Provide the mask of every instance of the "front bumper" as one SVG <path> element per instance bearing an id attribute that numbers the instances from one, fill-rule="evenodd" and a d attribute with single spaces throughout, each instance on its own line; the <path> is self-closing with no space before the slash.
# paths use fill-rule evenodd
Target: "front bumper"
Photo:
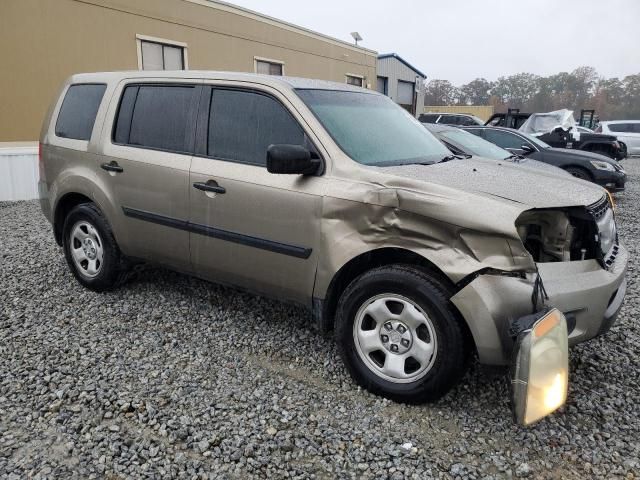
<path id="1" fill-rule="evenodd" d="M 607 331 L 615 321 L 623 302 L 626 291 L 625 275 L 629 254 L 622 244 L 619 252 L 614 262 L 605 271 L 596 260 L 546 263 L 538 264 L 540 275 L 550 299 L 545 303 L 560 310 L 566 316 L 569 327 L 569 344 L 573 345 L 593 338 Z M 472 333 L 481 363 L 497 365 L 505 365 L 509 363 L 513 342 L 508 333 L 511 321 L 531 313 L 532 307 L 533 278 L 520 278 L 509 276 L 486 274 L 477 277 L 450 299 L 465 319 Z"/>
<path id="2" fill-rule="evenodd" d="M 626 177 L 626 172 L 617 170 L 615 172 L 607 171 L 601 171 L 597 170 L 593 173 L 594 175 L 594 182 L 612 192 L 622 191 L 625 189 Z"/>

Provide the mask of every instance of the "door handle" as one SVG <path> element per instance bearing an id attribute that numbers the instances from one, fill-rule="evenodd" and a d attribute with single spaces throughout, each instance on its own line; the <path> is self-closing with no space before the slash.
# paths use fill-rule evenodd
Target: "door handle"
<path id="1" fill-rule="evenodd" d="M 101 168 L 106 171 L 119 173 L 123 172 L 123 168 L 119 166 L 117 162 L 116 161 L 112 161 L 110 162 L 101 164 Z"/>
<path id="2" fill-rule="evenodd" d="M 193 187 L 199 190 L 207 192 L 212 192 L 222 194 L 226 193 L 226 188 L 219 186 L 214 180 L 210 180 L 206 183 L 202 182 L 197 182 L 193 184 Z"/>

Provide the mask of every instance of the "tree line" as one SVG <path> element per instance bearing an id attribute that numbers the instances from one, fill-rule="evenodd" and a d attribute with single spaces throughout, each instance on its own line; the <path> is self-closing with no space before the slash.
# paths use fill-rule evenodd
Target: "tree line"
<path id="1" fill-rule="evenodd" d="M 489 81 L 484 78 L 478 78 L 466 84 L 457 87 L 447 80 L 433 79 L 426 84 L 425 105 L 441 106 L 448 105 L 493 105 L 496 112 L 506 112 L 507 108 L 519 108 L 524 112 L 545 112 L 565 108 L 576 111 L 576 117 L 581 109 L 594 109 L 601 120 L 624 119 L 640 119 L 640 74 L 629 75 L 621 79 L 616 77 L 607 79 L 599 75 L 594 67 L 584 66 L 569 72 L 563 72 L 546 77 L 528 73 L 522 73 L 500 77 L 495 81 Z"/>

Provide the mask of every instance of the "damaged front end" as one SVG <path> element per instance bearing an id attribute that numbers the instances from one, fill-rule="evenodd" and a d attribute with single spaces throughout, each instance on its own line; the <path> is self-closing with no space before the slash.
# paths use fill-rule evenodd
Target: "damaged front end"
<path id="1" fill-rule="evenodd" d="M 570 207 L 526 210 L 517 218 L 515 226 L 525 249 L 534 261 L 537 269 L 533 272 L 524 272 L 519 276 L 497 272 L 490 272 L 476 276 L 451 298 L 467 322 L 475 341 L 481 363 L 508 365 L 514 343 L 509 330 L 514 321 L 546 306 L 556 307 L 565 316 L 571 345 L 584 341 L 606 332 L 614 321 L 622 305 L 626 289 L 625 274 L 628 253 L 618 241 L 613 209 L 607 196 L 587 207 Z"/>

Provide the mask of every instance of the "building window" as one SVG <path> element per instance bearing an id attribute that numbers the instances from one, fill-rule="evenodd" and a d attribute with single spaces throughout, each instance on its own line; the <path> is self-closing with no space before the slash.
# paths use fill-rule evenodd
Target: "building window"
<path id="1" fill-rule="evenodd" d="M 254 67 L 255 73 L 261 74 L 281 76 L 284 75 L 284 62 L 256 57 L 254 57 Z"/>
<path id="2" fill-rule="evenodd" d="M 346 77 L 346 83 L 352 85 L 362 87 L 363 85 L 363 77 L 361 76 L 347 74 Z"/>
<path id="3" fill-rule="evenodd" d="M 185 70 L 188 68 L 187 61 L 187 46 L 185 43 L 145 36 L 137 35 L 138 53 L 138 62 L 140 70 Z"/>

